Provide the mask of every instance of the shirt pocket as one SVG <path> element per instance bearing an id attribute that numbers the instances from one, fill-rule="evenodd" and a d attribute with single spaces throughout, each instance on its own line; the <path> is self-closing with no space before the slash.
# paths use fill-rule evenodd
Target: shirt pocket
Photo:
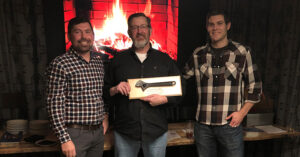
<path id="1" fill-rule="evenodd" d="M 240 73 L 241 71 L 239 67 L 239 63 L 231 62 L 226 62 L 225 65 L 225 73 L 224 75 L 225 79 L 232 81 L 238 80 L 240 76 Z"/>
<path id="2" fill-rule="evenodd" d="M 212 67 L 207 63 L 200 65 L 200 68 L 199 68 L 201 80 L 203 79 L 206 80 L 210 78 L 212 78 Z"/>

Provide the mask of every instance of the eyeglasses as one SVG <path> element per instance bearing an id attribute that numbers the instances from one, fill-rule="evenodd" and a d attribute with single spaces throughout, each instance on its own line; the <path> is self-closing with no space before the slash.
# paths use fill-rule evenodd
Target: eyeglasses
<path id="1" fill-rule="evenodd" d="M 145 30 L 149 28 L 149 26 L 147 25 L 139 25 L 141 26 L 133 25 L 135 26 L 130 26 L 130 30 L 134 31 L 138 29 L 141 30 Z"/>

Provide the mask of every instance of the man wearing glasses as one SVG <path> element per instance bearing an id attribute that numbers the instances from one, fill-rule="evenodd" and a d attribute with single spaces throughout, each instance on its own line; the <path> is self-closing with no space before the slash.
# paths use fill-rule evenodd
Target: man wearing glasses
<path id="1" fill-rule="evenodd" d="M 164 157 L 167 143 L 167 121 L 166 116 L 163 110 L 166 104 L 178 102 L 180 97 L 168 97 L 155 94 L 139 99 L 129 100 L 128 96 L 131 89 L 126 79 L 137 78 L 143 78 L 169 76 L 180 75 L 179 71 L 173 60 L 166 54 L 152 48 L 152 46 L 149 40 L 152 30 L 150 20 L 150 18 L 141 13 L 134 13 L 128 19 L 128 33 L 133 42 L 132 47 L 116 55 L 111 62 L 108 72 L 105 77 L 105 89 L 112 99 L 115 106 L 115 115 L 114 126 L 115 130 L 114 134 L 115 140 L 115 157 L 133 157 L 138 155 L 140 148 L 142 148 L 145 157 Z"/>

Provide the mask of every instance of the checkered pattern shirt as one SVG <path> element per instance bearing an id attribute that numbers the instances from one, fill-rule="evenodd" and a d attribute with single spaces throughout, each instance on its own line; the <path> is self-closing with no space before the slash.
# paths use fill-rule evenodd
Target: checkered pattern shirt
<path id="1" fill-rule="evenodd" d="M 105 112 L 107 111 L 104 107 L 104 103 L 102 99 L 102 91 L 104 75 L 104 69 L 102 61 L 99 55 L 94 52 L 91 53 L 90 62 L 86 62 L 76 51 L 71 48 L 68 52 L 54 59 L 50 64 L 46 72 L 47 78 L 47 88 L 46 92 L 47 96 L 47 108 L 52 127 L 61 143 L 71 140 L 66 128 L 66 124 L 98 125 L 103 121 Z"/>
<path id="2" fill-rule="evenodd" d="M 187 79 L 192 76 L 196 76 L 197 89 L 198 95 L 198 105 L 196 115 L 196 119 L 201 123 L 209 125 L 223 125 L 229 123 L 225 118 L 235 111 L 239 111 L 245 102 L 257 103 L 260 101 L 260 97 L 262 90 L 262 84 L 257 70 L 257 66 L 253 63 L 253 59 L 250 53 L 250 49 L 245 47 L 237 42 L 229 41 L 229 45 L 219 53 L 215 53 L 209 44 L 198 48 L 194 51 L 193 55 L 184 68 L 184 77 Z"/>

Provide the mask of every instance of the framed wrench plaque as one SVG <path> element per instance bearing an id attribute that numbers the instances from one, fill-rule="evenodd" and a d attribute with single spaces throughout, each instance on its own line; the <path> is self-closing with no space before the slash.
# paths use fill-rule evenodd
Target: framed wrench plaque
<path id="1" fill-rule="evenodd" d="M 129 99 L 138 99 L 152 94 L 156 94 L 168 96 L 180 96 L 182 95 L 182 91 L 181 82 L 180 76 L 169 76 L 165 77 L 160 77 L 144 78 L 128 79 L 128 82 L 130 86 L 131 90 L 129 94 Z"/>

